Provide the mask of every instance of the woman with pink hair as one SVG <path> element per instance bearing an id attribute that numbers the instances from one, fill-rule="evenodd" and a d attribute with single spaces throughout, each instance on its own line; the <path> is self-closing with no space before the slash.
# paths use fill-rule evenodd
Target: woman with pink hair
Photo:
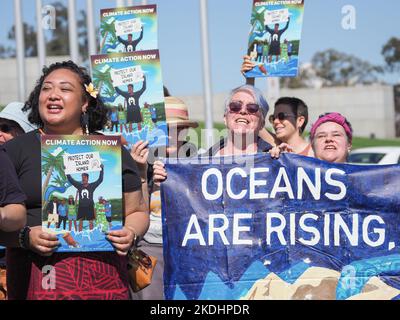
<path id="1" fill-rule="evenodd" d="M 318 119 L 312 126 L 310 136 L 312 146 L 316 158 L 330 162 L 338 163 L 342 163 L 346 162 L 348 156 L 352 146 L 352 137 L 353 131 L 350 123 L 344 116 L 339 113 L 334 112 L 332 113 L 328 113 L 321 115 Z"/>

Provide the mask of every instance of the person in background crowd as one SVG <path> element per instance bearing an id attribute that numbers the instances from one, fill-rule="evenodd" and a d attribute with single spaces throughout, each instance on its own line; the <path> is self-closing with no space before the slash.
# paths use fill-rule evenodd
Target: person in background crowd
<path id="1" fill-rule="evenodd" d="M 163 276 L 164 266 L 162 240 L 161 205 L 160 187 L 159 183 L 154 182 L 152 176 L 152 167 L 148 162 L 149 155 L 148 142 L 140 141 L 132 147 L 131 155 L 138 164 L 141 173 L 141 177 L 143 181 L 149 180 L 148 186 L 143 183 L 143 194 L 149 194 L 150 210 L 150 225 L 149 229 L 139 244 L 141 249 L 148 254 L 157 257 L 157 264 L 153 274 L 152 283 L 144 289 L 136 293 L 133 293 L 133 299 L 138 300 L 160 300 L 164 299 L 163 288 Z M 168 126 L 169 144 L 166 150 L 166 157 L 190 157 L 197 154 L 197 150 L 195 146 L 187 142 L 183 139 L 186 135 L 188 129 L 197 127 L 199 123 L 189 120 L 188 109 L 183 101 L 175 97 L 169 96 L 165 98 L 165 105 L 166 121 Z"/>
<path id="2" fill-rule="evenodd" d="M 3 147 L 0 147 L 0 245 L 4 244 L 3 240 L 6 232 L 13 232 L 23 227 L 26 222 L 26 208 L 24 203 L 26 199 L 26 197 L 18 183 L 18 179 L 13 166 Z"/>
<path id="3" fill-rule="evenodd" d="M 329 162 L 340 163 L 346 162 L 352 146 L 352 140 L 353 130 L 351 124 L 344 116 L 339 113 L 334 112 L 332 113 L 328 113 L 321 115 L 317 121 L 312 126 L 310 135 L 312 148 L 313 148 L 316 158 Z"/>
<path id="4" fill-rule="evenodd" d="M 36 129 L 36 127 L 29 123 L 26 112 L 22 111 L 24 104 L 17 102 L 12 102 L 5 107 L 0 113 L 0 145 L 1 145 L 15 137 L 31 131 Z"/>
<path id="5" fill-rule="evenodd" d="M 308 107 L 302 100 L 294 97 L 281 97 L 275 104 L 274 114 L 270 116 L 269 120 L 274 128 L 277 139 L 286 144 L 293 150 L 293 152 L 300 155 L 313 157 L 314 155 L 311 145 L 302 136 L 308 122 Z"/>
<path id="6" fill-rule="evenodd" d="M 10 160 L 5 152 L 4 148 L 0 147 L 0 245 L 7 244 L 3 241 L 7 234 L 7 233 L 15 231 L 23 227 L 26 222 L 26 208 L 24 204 L 26 197 L 19 185 L 17 176 Z M 0 253 L 0 300 L 7 300 L 6 272 L 6 265 L 4 259 L 4 249 L 2 249 Z"/>
<path id="7" fill-rule="evenodd" d="M 124 227 L 120 230 L 108 232 L 107 238 L 115 248 L 115 252 L 88 252 L 73 254 L 55 253 L 60 244 L 56 236 L 43 231 L 41 225 L 41 151 L 40 134 L 75 135 L 95 134 L 104 127 L 107 119 L 107 109 L 91 88 L 91 79 L 86 70 L 78 66 L 73 61 L 66 61 L 53 64 L 43 69 L 43 73 L 25 105 L 25 110 L 29 111 L 29 120 L 41 129 L 18 137 L 8 142 L 5 146 L 19 177 L 20 184 L 27 197 L 28 221 L 26 227 L 15 233 L 9 233 L 6 239 L 8 272 L 7 273 L 7 282 L 13 285 L 9 288 L 9 299 L 49 300 L 66 299 L 129 299 L 129 291 L 126 255 L 137 237 L 145 234 L 149 222 L 148 211 L 142 195 L 140 178 L 136 164 L 126 150 L 122 147 L 122 181 L 125 222 Z M 42 285 L 43 277 L 42 268 L 51 265 L 57 275 L 57 285 L 53 290 L 47 290 Z"/>
<path id="8" fill-rule="evenodd" d="M 12 102 L 7 105 L 0 113 L 0 145 L 2 145 L 13 138 L 36 129 L 37 128 L 28 121 L 28 114 L 22 110 L 24 104 L 19 102 Z M 5 252 L 5 248 L 0 246 L 0 271 L 1 275 L 0 282 L 5 284 L 6 271 Z M 0 299 L 1 301 L 1 297 L 6 298 L 7 296 L 7 292 L 6 287 L 0 284 L 0 288 L 1 294 Z M 7 165 L 3 165 L 3 169 L 5 169 Z M 8 190 L 5 187 L 4 190 Z M 2 174 L 1 176 L 6 177 Z"/>

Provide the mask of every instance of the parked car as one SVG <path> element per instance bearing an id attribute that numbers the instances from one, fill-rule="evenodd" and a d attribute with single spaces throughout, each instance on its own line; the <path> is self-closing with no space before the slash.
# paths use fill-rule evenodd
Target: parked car
<path id="1" fill-rule="evenodd" d="M 385 164 L 400 164 L 400 147 L 369 147 L 365 148 L 360 148 L 355 150 L 350 153 L 348 160 L 349 163 L 360 164 L 377 164 L 381 165 Z"/>

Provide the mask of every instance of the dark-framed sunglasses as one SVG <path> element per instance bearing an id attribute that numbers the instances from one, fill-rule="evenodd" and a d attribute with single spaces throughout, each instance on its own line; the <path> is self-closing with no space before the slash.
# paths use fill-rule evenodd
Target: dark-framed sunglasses
<path id="1" fill-rule="evenodd" d="M 229 111 L 233 113 L 239 113 L 242 109 L 244 103 L 241 101 L 231 101 L 228 106 L 229 107 Z M 249 103 L 247 104 L 246 105 L 246 111 L 250 114 L 254 114 L 258 112 L 260 108 L 260 106 L 256 103 Z"/>
<path id="2" fill-rule="evenodd" d="M 270 123 L 273 123 L 277 118 L 280 121 L 282 121 L 286 119 L 291 117 L 295 118 L 297 117 L 293 114 L 286 113 L 282 112 L 279 112 L 276 116 L 274 115 L 270 115 L 269 119 Z"/>

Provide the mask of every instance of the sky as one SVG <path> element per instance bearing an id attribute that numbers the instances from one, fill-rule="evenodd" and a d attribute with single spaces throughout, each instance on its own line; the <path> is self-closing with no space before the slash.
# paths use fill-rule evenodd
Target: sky
<path id="1" fill-rule="evenodd" d="M 374 64 L 384 65 L 384 61 L 381 52 L 382 47 L 392 36 L 400 38 L 399 18 L 400 0 L 386 0 L 379 2 L 368 0 L 305 0 L 305 8 L 301 47 L 300 48 L 300 63 L 310 62 L 312 57 L 316 52 L 332 48 L 346 53 L 355 55 Z M 157 4 L 159 21 L 159 46 L 164 83 L 173 95 L 191 95 L 203 93 L 203 87 L 199 5 L 199 0 L 148 0 L 147 4 Z M 235 87 L 244 83 L 244 79 L 240 72 L 242 57 L 246 51 L 252 5 L 252 0 L 208 0 L 209 40 L 211 67 L 212 89 L 214 93 L 226 92 Z M 12 26 L 14 18 L 12 0 L 2 0 L 0 43 L 12 46 L 14 44 L 6 39 L 8 31 Z M 356 30 L 343 30 L 342 25 L 342 8 L 347 5 L 353 6 L 356 11 Z M 34 25 L 35 0 L 22 0 L 24 20 Z M 115 0 L 94 0 L 95 8 L 95 22 L 98 26 L 100 19 L 100 9 L 115 7 Z M 386 82 L 399 82 L 400 78 L 397 74 L 385 77 Z M 78 10 L 86 8 L 86 0 L 77 0 Z M 261 89 L 266 83 L 265 79 L 258 79 L 257 84 Z M 43 0 L 44 5 L 54 1 Z M 135 5 L 141 4 L 141 0 L 136 0 Z"/>

